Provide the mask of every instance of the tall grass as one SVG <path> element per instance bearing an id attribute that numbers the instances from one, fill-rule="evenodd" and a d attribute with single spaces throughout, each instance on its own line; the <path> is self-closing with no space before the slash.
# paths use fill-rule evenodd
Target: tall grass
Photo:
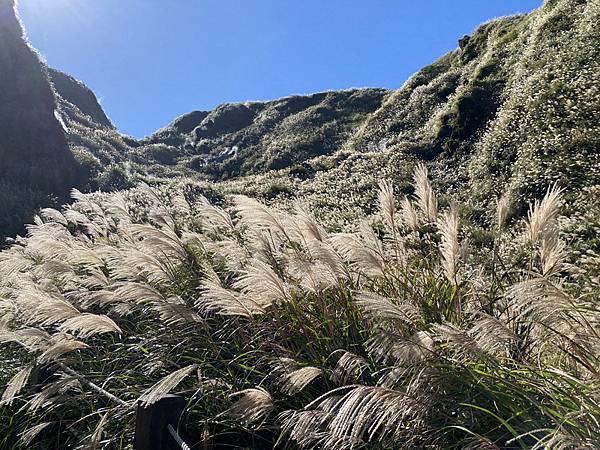
<path id="1" fill-rule="evenodd" d="M 180 392 L 189 400 L 180 431 L 201 449 L 224 443 L 251 448 L 321 448 L 335 450 L 361 448 L 593 449 L 600 440 L 598 298 L 579 291 L 573 279 L 573 263 L 557 223 L 562 201 L 560 189 L 550 188 L 543 200 L 532 203 L 527 219 L 507 226 L 509 200 L 499 201 L 498 224 L 488 231 L 494 238 L 490 247 L 469 246 L 470 225 L 461 217 L 459 205 L 439 206 L 423 165 L 415 173 L 415 196 L 398 200 L 390 183 L 380 184 L 380 211 L 350 233 L 330 233 L 300 204 L 291 212 L 275 210 L 244 196 L 231 197 L 225 206 L 165 193 L 146 187 L 109 196 L 86 196 L 75 192 L 75 203 L 62 212 L 44 209 L 26 238 L 0 254 L 0 300 L 3 353 L 14 362 L 2 400 L 4 448 L 25 448 L 32 442 L 56 448 L 124 448 L 132 442 L 134 404 L 154 402 L 169 392 Z M 39 387 L 34 376 L 41 366 L 51 367 L 49 380 Z"/>

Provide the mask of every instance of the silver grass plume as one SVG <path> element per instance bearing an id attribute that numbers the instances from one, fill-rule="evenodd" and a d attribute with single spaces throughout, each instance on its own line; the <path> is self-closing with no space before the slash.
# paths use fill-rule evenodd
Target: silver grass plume
<path id="1" fill-rule="evenodd" d="M 543 277 L 550 277 L 559 273 L 563 267 L 564 263 L 568 256 L 566 243 L 556 236 L 548 237 L 543 239 L 539 250 L 542 273 Z"/>
<path id="2" fill-rule="evenodd" d="M 361 447 L 364 442 L 384 442 L 398 433 L 410 422 L 418 419 L 423 412 L 421 403 L 396 390 L 378 387 L 356 386 L 338 400 L 332 405 L 328 406 L 328 412 L 332 415 L 332 419 L 327 426 L 328 435 L 324 442 L 324 447 L 332 450 Z M 324 400 L 318 399 L 306 408 L 308 409 L 321 406 Z"/>
<path id="3" fill-rule="evenodd" d="M 562 194 L 563 190 L 554 185 L 553 187 L 549 188 L 545 196 L 541 201 L 537 200 L 529 207 L 528 219 L 526 223 L 525 236 L 528 241 L 532 243 L 536 243 L 543 238 L 555 233 L 555 220 L 558 215 L 562 201 Z"/>
<path id="4" fill-rule="evenodd" d="M 9 380 L 0 400 L 0 405 L 11 405 L 16 397 L 21 391 L 26 384 L 32 371 L 32 367 L 28 366 L 18 372 Z"/>
<path id="5" fill-rule="evenodd" d="M 443 213 L 438 221 L 438 225 L 441 237 L 440 248 L 440 252 L 442 256 L 442 266 L 448 280 L 454 285 L 458 285 L 458 268 L 461 252 L 461 247 L 458 239 L 459 225 L 459 221 L 458 214 L 455 208 L 451 208 L 449 212 Z"/>
<path id="6" fill-rule="evenodd" d="M 396 261 L 399 262 L 405 263 L 405 253 L 404 244 L 399 233 L 399 223 L 393 186 L 390 181 L 381 181 L 379 185 L 379 192 L 378 196 L 379 204 L 379 212 L 383 219 L 389 234 L 386 237 L 386 241 L 391 241 L 391 244 Z"/>
<path id="7" fill-rule="evenodd" d="M 181 239 L 172 229 L 165 227 L 159 229 L 149 225 L 134 224 L 129 226 L 129 230 L 135 238 L 141 240 L 143 247 L 166 257 L 170 257 L 184 260 L 187 254 L 185 246 Z M 139 241 L 135 243 L 139 246 Z"/>
<path id="8" fill-rule="evenodd" d="M 414 305 L 406 303 L 399 304 L 393 302 L 387 298 L 377 294 L 369 292 L 361 292 L 356 296 L 355 303 L 363 310 L 366 317 L 372 320 L 380 322 L 383 321 L 397 321 L 409 325 L 413 325 L 420 321 L 420 311 Z"/>
<path id="9" fill-rule="evenodd" d="M 77 316 L 81 313 L 71 303 L 55 294 L 50 294 L 43 291 L 37 286 L 32 286 L 22 290 L 15 301 L 21 311 L 26 322 L 42 326 L 48 326 Z"/>
<path id="10" fill-rule="evenodd" d="M 411 201 L 406 197 L 401 201 L 401 212 L 402 222 L 408 229 L 412 231 L 416 231 L 420 227 L 420 223 L 418 215 Z"/>
<path id="11" fill-rule="evenodd" d="M 469 329 L 468 334 L 473 337 L 478 346 L 484 351 L 492 354 L 505 355 L 512 344 L 518 341 L 518 336 L 502 321 L 483 312 L 477 312 L 474 318 L 474 325 Z"/>
<path id="12" fill-rule="evenodd" d="M 281 381 L 282 385 L 282 391 L 290 395 L 295 395 L 303 390 L 314 380 L 323 374 L 323 372 L 320 368 L 312 367 L 304 367 L 289 373 L 285 374 Z"/>
<path id="13" fill-rule="evenodd" d="M 57 381 L 56 381 L 44 388 L 29 401 L 28 409 L 32 412 L 35 412 L 41 408 L 49 407 L 53 402 L 54 397 L 60 394 L 63 394 L 69 391 L 81 391 L 81 383 L 75 378 L 69 377 L 65 377 Z"/>
<path id="14" fill-rule="evenodd" d="M 280 214 L 272 210 L 258 201 L 245 196 L 238 195 L 233 197 L 233 202 L 235 206 L 235 210 L 240 214 L 243 222 L 250 226 L 272 230 L 272 231 L 285 237 L 289 242 L 289 238 L 284 220 Z"/>
<path id="15" fill-rule="evenodd" d="M 397 227 L 396 212 L 396 202 L 395 202 L 393 185 L 388 181 L 380 181 L 379 186 L 378 198 L 380 214 L 389 230 L 395 233 Z"/>
<path id="16" fill-rule="evenodd" d="M 51 422 L 43 422 L 32 427 L 28 429 L 22 433 L 19 440 L 20 444 L 24 447 L 28 447 L 42 431 L 50 425 L 51 425 Z"/>
<path id="17" fill-rule="evenodd" d="M 0 330 L 0 343 L 14 342 L 29 350 L 37 350 L 47 348 L 50 341 L 51 341 L 51 337 L 49 333 L 43 330 L 36 328 L 24 328 L 16 331 Z"/>
<path id="18" fill-rule="evenodd" d="M 505 194 L 497 201 L 496 214 L 496 222 L 497 230 L 501 230 L 505 227 L 511 208 L 511 199 L 509 195 Z"/>
<path id="19" fill-rule="evenodd" d="M 63 214 L 59 211 L 55 209 L 51 208 L 45 208 L 40 211 L 39 215 L 47 221 L 51 221 L 59 224 L 65 227 L 69 226 L 68 225 L 68 221 Z"/>
<path id="20" fill-rule="evenodd" d="M 80 338 L 86 338 L 95 335 L 109 333 L 115 333 L 122 334 L 121 330 L 115 322 L 107 316 L 87 313 L 74 317 L 70 318 L 63 322 L 59 328 L 59 331 L 66 332 L 74 332 Z"/>
<path id="21" fill-rule="evenodd" d="M 215 312 L 218 314 L 226 316 L 237 316 L 249 318 L 256 315 L 260 315 L 265 313 L 265 309 L 270 305 L 270 301 L 262 302 L 260 297 L 252 297 L 224 288 L 219 284 L 212 281 L 208 280 L 203 283 L 200 296 L 196 303 L 199 310 L 205 313 L 210 313 Z"/>
<path id="22" fill-rule="evenodd" d="M 360 377 L 364 371 L 368 368 L 368 364 L 365 359 L 357 355 L 344 350 L 342 355 L 338 360 L 331 376 L 332 381 L 339 384 L 345 384 L 351 382 L 355 383 Z"/>
<path id="23" fill-rule="evenodd" d="M 294 206 L 294 215 L 291 222 L 297 224 L 300 233 L 305 241 L 314 241 L 323 242 L 327 239 L 328 235 L 326 231 L 318 222 L 306 206 L 300 203 L 296 203 Z"/>
<path id="24" fill-rule="evenodd" d="M 203 225 L 210 231 L 217 233 L 222 231 L 231 232 L 236 231 L 236 227 L 230 214 L 222 208 L 213 205 L 202 195 L 195 204 L 194 206 L 198 213 Z"/>
<path id="25" fill-rule="evenodd" d="M 479 343 L 476 339 L 465 331 L 450 323 L 436 324 L 432 325 L 432 333 L 436 342 L 444 348 L 450 351 L 454 360 L 462 361 L 487 359 L 488 354 L 480 348 Z"/>
<path id="26" fill-rule="evenodd" d="M 428 176 L 428 171 L 425 165 L 421 163 L 416 168 L 414 172 L 415 194 L 420 208 L 427 221 L 432 223 L 437 220 L 438 207 L 436 198 L 430 183 Z"/>
<path id="27" fill-rule="evenodd" d="M 103 414 L 94 431 L 90 437 L 87 450 L 100 450 L 100 445 L 106 424 L 108 420 L 109 414 L 108 412 Z"/>
<path id="28" fill-rule="evenodd" d="M 330 241 L 334 249 L 342 255 L 345 260 L 355 265 L 366 274 L 373 277 L 383 276 L 387 266 L 385 252 L 380 241 L 370 227 L 363 226 L 361 230 L 360 234 L 348 233 L 339 233 L 331 236 Z"/>
<path id="29" fill-rule="evenodd" d="M 298 280 L 301 287 L 307 291 L 316 294 L 331 288 L 337 285 L 338 279 L 329 266 L 324 264 L 319 261 L 313 262 L 295 257 L 288 259 L 288 270 L 293 277 Z"/>
<path id="30" fill-rule="evenodd" d="M 254 423 L 266 417 L 274 408 L 273 400 L 270 394 L 263 387 L 246 389 L 230 395 L 233 397 L 241 397 L 225 412 L 229 416 L 241 420 L 246 423 Z"/>
<path id="31" fill-rule="evenodd" d="M 143 406 L 147 406 L 157 402 L 174 389 L 187 377 L 199 367 L 195 364 L 180 369 L 163 378 L 138 398 L 138 402 Z"/>
<path id="32" fill-rule="evenodd" d="M 256 303 L 260 305 L 268 305 L 274 303 L 288 301 L 291 297 L 291 288 L 285 281 L 281 279 L 271 266 L 259 260 L 255 260 L 243 271 L 243 275 L 239 280 L 234 283 L 234 288 L 240 290 L 249 297 Z"/>
<path id="33" fill-rule="evenodd" d="M 41 363 L 49 362 L 58 360 L 59 358 L 68 353 L 84 348 L 88 348 L 88 345 L 82 342 L 69 338 L 65 335 L 59 335 L 53 338 L 53 344 L 49 347 L 38 357 L 38 361 Z"/>
<path id="34" fill-rule="evenodd" d="M 391 362 L 403 366 L 408 366 L 422 363 L 434 356 L 435 344 L 433 339 L 429 332 L 425 331 L 419 331 L 409 336 L 405 336 L 401 334 L 380 330 L 377 334 L 367 341 L 367 351 L 375 360 L 383 362 Z"/>
<path id="35" fill-rule="evenodd" d="M 281 425 L 281 431 L 276 446 L 278 446 L 290 441 L 298 444 L 300 448 L 315 448 L 320 442 L 326 438 L 327 434 L 324 430 L 324 426 L 330 418 L 330 414 L 325 411 L 319 410 L 298 411 L 290 410 L 279 414 L 278 421 Z"/>

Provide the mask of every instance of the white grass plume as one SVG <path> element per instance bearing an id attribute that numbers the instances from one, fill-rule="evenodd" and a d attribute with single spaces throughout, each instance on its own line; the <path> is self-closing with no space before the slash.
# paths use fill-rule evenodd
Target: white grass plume
<path id="1" fill-rule="evenodd" d="M 505 194 L 497 201 L 496 214 L 496 224 L 497 230 L 502 230 L 506 225 L 507 220 L 509 215 L 511 211 L 511 199 L 509 195 Z"/>
<path id="2" fill-rule="evenodd" d="M 168 394 L 174 389 L 187 377 L 199 367 L 195 364 L 180 369 L 163 378 L 138 398 L 138 402 L 144 406 L 148 406 L 158 401 Z"/>
<path id="3" fill-rule="evenodd" d="M 563 269 L 564 263 L 568 256 L 567 250 L 568 250 L 566 243 L 562 240 L 556 237 L 552 238 L 547 237 L 543 239 L 539 250 L 542 273 L 543 277 L 550 277 L 559 273 Z"/>
<path id="4" fill-rule="evenodd" d="M 49 407 L 53 402 L 53 398 L 59 394 L 63 394 L 69 391 L 81 391 L 81 384 L 77 379 L 70 377 L 64 377 L 57 381 L 56 381 L 44 388 L 29 401 L 28 408 L 30 412 L 35 412 L 42 408 Z"/>
<path id="5" fill-rule="evenodd" d="M 24 317 L 28 323 L 44 326 L 55 324 L 77 316 L 81 313 L 76 308 L 64 298 L 45 292 L 36 286 L 31 286 L 22 290 L 16 300 L 16 303 L 22 312 Z"/>
<path id="6" fill-rule="evenodd" d="M 396 202 L 394 196 L 394 192 L 393 185 L 388 181 L 380 181 L 379 186 L 378 198 L 380 215 L 383 217 L 385 223 L 389 230 L 395 232 L 397 226 L 396 209 Z"/>
<path id="7" fill-rule="evenodd" d="M 18 372 L 9 380 L 4 391 L 0 400 L 0 405 L 11 405 L 17 396 L 21 391 L 26 384 L 32 371 L 32 367 L 28 366 Z"/>
<path id="8" fill-rule="evenodd" d="M 357 444 L 364 442 L 384 442 L 409 423 L 419 417 L 422 411 L 418 402 L 398 391 L 390 389 L 378 387 L 357 386 L 341 397 L 332 407 L 328 408 L 333 417 L 327 428 L 330 434 L 325 442 L 324 447 L 333 450 L 351 448 L 346 446 L 348 440 Z M 322 402 L 318 400 L 308 407 L 318 406 Z"/>
<path id="9" fill-rule="evenodd" d="M 0 330 L 0 343 L 14 342 L 29 350 L 37 350 L 47 348 L 49 343 L 51 340 L 51 335 L 46 331 L 36 328 L 25 328 L 14 331 Z"/>
<path id="10" fill-rule="evenodd" d="M 305 241 L 314 241 L 323 242 L 327 239 L 328 235 L 324 227 L 320 225 L 312 214 L 304 204 L 296 203 L 294 207 L 294 215 L 291 221 L 292 223 L 296 224 L 299 231 Z"/>
<path id="11" fill-rule="evenodd" d="M 526 239 L 530 242 L 535 243 L 547 236 L 556 232 L 555 227 L 555 219 L 557 218 L 562 202 L 562 196 L 563 190 L 559 188 L 556 185 L 548 189 L 545 196 L 541 201 L 536 200 L 530 207 L 526 224 L 525 235 Z"/>
<path id="12" fill-rule="evenodd" d="M 289 395 L 295 395 L 303 390 L 314 380 L 323 374 L 323 372 L 320 368 L 312 367 L 304 367 L 289 373 L 285 374 L 282 380 L 282 390 Z"/>
<path id="13" fill-rule="evenodd" d="M 46 428 L 51 425 L 51 422 L 43 422 L 29 428 L 22 433 L 21 433 L 19 441 L 22 446 L 26 448 L 31 445 L 31 444 L 40 433 Z"/>
<path id="14" fill-rule="evenodd" d="M 373 230 L 364 226 L 360 234 L 348 233 L 339 233 L 332 235 L 330 241 L 334 249 L 342 255 L 346 261 L 354 264 L 368 275 L 375 277 L 382 276 L 386 269 L 386 256 L 380 240 L 374 235 Z"/>
<path id="15" fill-rule="evenodd" d="M 59 211 L 55 209 L 51 208 L 44 208 L 39 213 L 41 217 L 47 221 L 51 221 L 59 224 L 65 227 L 69 226 L 68 225 L 68 221 L 63 214 Z"/>
<path id="16" fill-rule="evenodd" d="M 420 223 L 419 218 L 417 212 L 414 207 L 412 202 L 406 197 L 401 201 L 401 211 L 402 223 L 410 230 L 415 231 L 420 227 Z"/>
<path id="17" fill-rule="evenodd" d="M 258 201 L 245 196 L 238 195 L 233 197 L 233 202 L 235 206 L 235 210 L 239 213 L 244 223 L 250 226 L 269 229 L 289 239 L 287 234 L 286 225 L 281 215 Z"/>
<path id="18" fill-rule="evenodd" d="M 38 362 L 43 363 L 57 360 L 66 354 L 84 348 L 88 348 L 88 345 L 82 342 L 60 335 L 53 341 L 55 342 L 38 357 Z"/>
<path id="19" fill-rule="evenodd" d="M 215 233 L 222 232 L 220 231 L 232 232 L 236 230 L 235 224 L 230 214 L 225 210 L 219 207 L 213 205 L 202 195 L 195 204 L 194 206 L 197 210 L 203 225 L 211 231 Z"/>
<path id="20" fill-rule="evenodd" d="M 242 277 L 234 283 L 234 288 L 239 289 L 245 294 L 249 296 L 253 301 L 260 305 L 268 305 L 272 303 L 282 302 L 291 299 L 291 288 L 273 269 L 270 265 L 255 259 L 244 271 Z"/>
<path id="21" fill-rule="evenodd" d="M 327 434 L 324 430 L 324 426 L 330 418 L 330 414 L 324 411 L 318 410 L 299 411 L 289 410 L 279 414 L 278 421 L 281 425 L 281 431 L 277 442 L 276 447 L 290 441 L 298 444 L 300 448 L 318 448 L 317 445 L 325 438 Z"/>
<path id="22" fill-rule="evenodd" d="M 393 362 L 401 366 L 419 364 L 431 358 L 434 354 L 435 343 L 429 332 L 425 331 L 419 331 L 409 336 L 405 336 L 400 334 L 379 330 L 379 333 L 367 341 L 367 352 L 376 360 L 383 362 Z"/>
<path id="23" fill-rule="evenodd" d="M 110 318 L 104 315 L 86 313 L 68 319 L 61 324 L 59 330 L 63 332 L 74 332 L 80 338 L 86 338 L 95 335 L 109 333 L 116 333 L 121 334 L 122 332 L 118 325 Z"/>
<path id="24" fill-rule="evenodd" d="M 237 316 L 250 318 L 252 316 L 264 314 L 266 309 L 270 304 L 268 301 L 259 303 L 254 298 L 225 288 L 213 281 L 205 281 L 202 286 L 201 295 L 195 304 L 202 312 L 207 313 L 215 312 L 218 314 L 226 316 Z"/>
<path id="25" fill-rule="evenodd" d="M 454 207 L 448 212 L 443 213 L 438 221 L 438 225 L 441 237 L 440 248 L 440 252 L 442 256 L 442 266 L 448 280 L 454 285 L 458 285 L 458 268 L 461 252 L 461 247 L 458 239 L 459 225 L 458 213 Z"/>
<path id="26" fill-rule="evenodd" d="M 342 355 L 338 360 L 331 376 L 331 380 L 339 384 L 345 384 L 349 382 L 356 382 L 364 371 L 368 368 L 368 364 L 365 359 L 357 355 L 347 351 L 344 351 Z"/>
<path id="27" fill-rule="evenodd" d="M 387 298 L 377 294 L 363 291 L 357 295 L 355 302 L 364 312 L 367 318 L 376 321 L 398 321 L 408 325 L 413 325 L 419 321 L 420 317 L 420 311 L 413 305 L 405 303 L 402 304 L 394 303 Z"/>
<path id="28" fill-rule="evenodd" d="M 474 318 L 474 325 L 469 329 L 468 333 L 472 336 L 479 347 L 485 351 L 492 354 L 505 355 L 512 344 L 518 341 L 518 336 L 507 326 L 505 322 L 482 312 L 478 312 Z"/>
<path id="29" fill-rule="evenodd" d="M 266 417 L 274 408 L 273 400 L 269 392 L 262 388 L 250 388 L 231 394 L 231 397 L 241 396 L 225 413 L 229 416 L 238 419 L 246 423 L 254 423 Z"/>
<path id="30" fill-rule="evenodd" d="M 428 177 L 428 171 L 425 165 L 421 163 L 416 168 L 414 172 L 415 194 L 422 213 L 429 222 L 435 222 L 437 219 L 438 209 L 437 200 Z"/>

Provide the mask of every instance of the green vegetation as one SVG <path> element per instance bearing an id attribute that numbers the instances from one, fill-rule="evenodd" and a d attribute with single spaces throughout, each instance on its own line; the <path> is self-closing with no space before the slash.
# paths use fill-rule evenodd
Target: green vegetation
<path id="1" fill-rule="evenodd" d="M 0 97 L 0 235 L 16 235 L 30 221 L 27 232 L 0 255 L 0 448 L 131 448 L 135 402 L 152 403 L 168 392 L 179 392 L 189 401 L 179 431 L 199 448 L 388 449 L 596 449 L 600 440 L 600 203 L 600 26 L 599 1 L 555 0 L 530 14 L 493 20 L 460 41 L 460 47 L 417 73 L 400 90 L 358 89 L 223 106 L 186 114 L 141 142 L 117 132 L 89 89 L 69 76 L 45 67 L 24 40 L 10 1 L 0 0 Z M 60 209 L 73 185 L 90 195 L 74 190 L 74 202 Z"/>
<path id="2" fill-rule="evenodd" d="M 207 448 L 225 444 L 249 448 L 272 448 L 276 442 L 294 448 L 436 448 L 593 449 L 600 440 L 598 382 L 600 284 L 590 278 L 584 267 L 574 267 L 560 224 L 562 192 L 555 188 L 533 206 L 516 233 L 507 223 L 511 206 L 504 198 L 498 203 L 495 225 L 483 230 L 463 220 L 460 207 L 440 208 L 423 165 L 415 171 L 415 195 L 398 203 L 390 183 L 380 183 L 377 212 L 354 233 L 328 233 L 301 205 L 292 213 L 273 210 L 248 197 L 232 196 L 223 209 L 201 197 L 142 188 L 109 196 L 76 195 L 76 202 L 65 211 L 43 210 L 28 239 L 0 255 L 1 291 L 5 327 L 0 337 L 15 363 L 5 375 L 10 381 L 2 399 L 5 422 L 11 424 L 5 435 L 5 448 L 28 448 L 38 431 L 41 448 L 74 448 L 82 444 L 103 448 L 124 448 L 131 443 L 135 402 L 152 403 L 174 389 L 185 394 L 189 405 L 179 431 Z M 29 381 L 37 366 L 53 362 L 54 377 L 41 388 Z M 485 243 L 467 244 L 474 236 L 488 234 Z"/>

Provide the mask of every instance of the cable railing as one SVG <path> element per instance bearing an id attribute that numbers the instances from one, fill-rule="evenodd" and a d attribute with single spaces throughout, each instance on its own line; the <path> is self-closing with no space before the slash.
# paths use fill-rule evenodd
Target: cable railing
<path id="1" fill-rule="evenodd" d="M 178 433 L 176 427 L 184 411 L 186 404 L 185 399 L 181 396 L 169 394 L 149 405 L 143 405 L 137 402 L 128 402 L 119 398 L 105 389 L 97 385 L 61 362 L 57 362 L 48 366 L 42 367 L 38 373 L 38 384 L 48 384 L 58 370 L 79 380 L 84 386 L 111 401 L 125 408 L 136 409 L 136 423 L 133 450 L 191 450 L 190 446 L 184 441 Z"/>

